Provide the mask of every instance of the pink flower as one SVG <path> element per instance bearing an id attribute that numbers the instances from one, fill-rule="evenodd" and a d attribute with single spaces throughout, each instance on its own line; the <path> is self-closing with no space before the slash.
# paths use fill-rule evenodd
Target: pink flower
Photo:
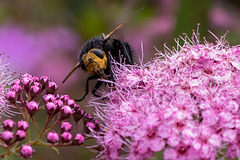
<path id="1" fill-rule="evenodd" d="M 104 137 L 104 145 L 106 146 L 105 150 L 106 148 L 109 153 L 109 155 L 108 156 L 113 159 L 116 159 L 117 158 L 122 145 L 122 140 L 120 136 L 117 132 L 110 130 L 112 131 L 107 132 Z"/>
<path id="2" fill-rule="evenodd" d="M 137 129 L 135 135 L 135 139 L 138 144 L 137 147 L 138 152 L 139 152 L 142 154 L 144 154 L 148 152 L 148 150 L 151 150 L 153 152 L 161 151 L 165 146 L 165 142 L 163 138 L 158 135 L 158 125 L 159 125 L 157 121 L 155 121 L 155 118 L 157 117 L 152 117 L 154 118 L 153 120 L 150 118 L 146 119 L 146 122 L 142 122 L 146 124 L 143 124 Z M 154 122 L 152 125 L 151 122 L 154 121 Z"/>
<path id="3" fill-rule="evenodd" d="M 72 115 L 73 113 L 72 109 L 68 106 L 63 106 L 60 111 L 61 115 L 62 120 L 63 119 L 66 119 Z"/>
<path id="4" fill-rule="evenodd" d="M 59 140 L 59 136 L 58 133 L 54 132 L 56 131 L 52 131 L 50 132 L 46 135 L 46 137 L 47 141 L 53 144 L 55 143 Z"/>
<path id="5" fill-rule="evenodd" d="M 26 159 L 31 157 L 34 152 L 34 151 L 30 145 L 22 145 L 20 149 L 21 156 Z"/>
<path id="6" fill-rule="evenodd" d="M 63 132 L 61 135 L 61 140 L 66 143 L 71 141 L 72 139 L 72 134 L 68 132 Z"/>
<path id="7" fill-rule="evenodd" d="M 32 101 L 28 103 L 27 106 L 28 111 L 30 115 L 31 116 L 32 116 L 38 111 L 39 107 L 40 106 L 36 103 L 38 102 Z"/>
<path id="8" fill-rule="evenodd" d="M 2 140 L 7 144 L 11 143 L 10 142 L 13 138 L 14 137 L 13 132 L 7 130 L 1 133 L 1 140 Z"/>
<path id="9" fill-rule="evenodd" d="M 29 127 L 29 126 L 28 122 L 21 120 L 22 121 L 18 121 L 17 125 L 17 129 L 20 130 L 26 131 Z"/>
<path id="10" fill-rule="evenodd" d="M 77 145 L 79 145 L 83 143 L 85 139 L 83 135 L 79 133 L 77 133 L 74 138 L 72 144 Z"/>
<path id="11" fill-rule="evenodd" d="M 122 64 L 113 65 L 115 80 L 113 88 L 109 87 L 109 92 L 104 92 L 102 98 L 108 99 L 104 101 L 95 98 L 89 102 L 97 109 L 96 115 L 103 121 L 103 132 L 100 134 L 93 133 L 98 142 L 104 149 L 99 152 L 99 157 L 105 159 L 121 159 L 123 155 L 129 159 L 147 159 L 152 157 L 154 153 L 164 151 L 163 155 L 164 159 L 215 159 L 219 154 L 228 155 L 228 157 L 233 157 L 237 154 L 231 154 L 231 148 L 227 149 L 227 153 L 222 153 L 222 149 L 229 144 L 238 147 L 233 148 L 239 152 L 240 146 L 238 141 L 238 137 L 240 129 L 239 111 L 240 103 L 240 89 L 239 85 L 240 63 L 240 47 L 230 47 L 226 41 L 224 36 L 220 39 L 217 38 L 217 42 L 215 45 L 206 41 L 202 44 L 199 39 L 199 33 L 194 33 L 192 38 L 185 36 L 179 38 L 183 40 L 183 45 L 176 39 L 177 49 L 171 50 L 165 46 L 165 54 L 158 51 L 157 56 L 153 61 L 141 66 L 136 65 L 130 66 L 126 66 Z M 125 153 L 125 155 L 119 153 Z"/>

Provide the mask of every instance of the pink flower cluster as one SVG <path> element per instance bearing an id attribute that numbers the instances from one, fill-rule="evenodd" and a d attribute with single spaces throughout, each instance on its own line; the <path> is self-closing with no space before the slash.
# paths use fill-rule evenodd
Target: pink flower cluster
<path id="1" fill-rule="evenodd" d="M 7 158 L 13 154 L 26 159 L 31 157 L 34 152 L 32 147 L 39 145 L 52 148 L 66 146 L 78 146 L 83 144 L 86 145 L 85 140 L 85 136 L 89 139 L 93 138 L 89 136 L 90 130 L 98 132 L 100 129 L 100 124 L 98 120 L 94 119 L 91 114 L 87 113 L 76 104 L 74 100 L 67 95 L 61 95 L 57 94 L 58 87 L 56 83 L 51 81 L 48 77 L 44 76 L 40 77 L 33 76 L 25 73 L 21 78 L 14 81 L 5 96 L 7 103 L 13 111 L 17 111 L 19 116 L 22 116 L 22 120 L 17 122 L 17 130 L 13 129 L 16 119 L 11 118 L 3 121 L 3 131 L 0 129 L 0 148 L 5 149 L 5 154 L 4 152 L 0 154 L 0 158 Z M 41 114 L 42 120 L 46 119 L 44 127 L 39 126 L 35 117 L 39 115 L 40 111 L 46 114 Z M 34 129 L 39 134 L 36 136 L 32 135 Z M 83 124 L 78 128 L 78 123 L 82 119 Z M 74 129 L 71 123 L 72 118 L 74 121 Z M 55 131 L 58 125 L 60 132 Z M 44 142 L 45 136 L 47 141 L 48 142 Z M 32 125 L 32 127 L 28 126 Z"/>
<path id="2" fill-rule="evenodd" d="M 177 47 L 171 50 L 165 46 L 165 53 L 158 52 L 156 57 L 153 61 L 141 66 L 126 66 L 114 67 L 115 77 L 114 87 L 110 88 L 111 92 L 103 93 L 106 97 L 104 103 L 93 99 L 90 103 L 96 107 L 96 114 L 104 123 L 103 127 L 105 131 L 100 135 L 95 135 L 99 145 L 103 147 L 97 158 L 110 159 L 122 159 L 141 160 L 151 158 L 155 152 L 163 152 L 163 159 L 166 160 L 187 160 L 231 158 L 239 156 L 240 148 L 240 71 L 240 47 L 230 47 L 226 41 L 224 36 L 219 39 L 217 38 L 216 44 L 210 43 L 204 39 L 204 43 L 200 42 L 198 33 L 193 33 L 193 37 L 179 36 L 185 44 L 181 45 L 179 39 L 176 39 Z"/>

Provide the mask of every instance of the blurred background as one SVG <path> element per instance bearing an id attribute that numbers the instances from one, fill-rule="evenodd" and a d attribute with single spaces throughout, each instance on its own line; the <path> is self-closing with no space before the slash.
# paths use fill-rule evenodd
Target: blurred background
<path id="1" fill-rule="evenodd" d="M 143 45 L 144 63 L 153 58 L 156 52 L 153 46 L 157 46 L 158 50 L 163 50 L 163 44 L 167 42 L 167 47 L 175 46 L 174 39 L 183 33 L 187 33 L 191 37 L 192 30 L 197 28 L 197 23 L 200 23 L 200 36 L 212 42 L 216 40 L 207 30 L 211 31 L 218 37 L 222 36 L 228 31 L 227 39 L 231 45 L 235 45 L 239 44 L 240 36 L 240 4 L 239 0 L 202 0 L 198 1 L 188 0 L 86 0 L 40 0 L 36 1 L 30 0 L 0 0 L 0 52 L 10 57 L 7 61 L 11 63 L 10 69 L 17 72 L 27 73 L 38 76 L 45 75 L 49 77 L 60 86 L 58 92 L 61 94 L 69 94 L 72 99 L 79 98 L 83 95 L 88 73 L 85 73 L 79 69 L 62 86 L 61 82 L 78 61 L 77 57 L 78 53 L 85 41 L 102 33 L 108 34 L 120 24 L 140 8 L 146 7 L 112 37 L 129 42 L 134 49 L 136 62 L 141 56 L 141 41 Z M 75 147 L 61 148 L 58 156 L 54 150 L 45 149 L 37 147 L 33 159 L 85 159 L 92 159 L 95 155 L 89 151 L 83 149 L 83 147 Z M 85 102 L 78 103 L 83 107 Z"/>

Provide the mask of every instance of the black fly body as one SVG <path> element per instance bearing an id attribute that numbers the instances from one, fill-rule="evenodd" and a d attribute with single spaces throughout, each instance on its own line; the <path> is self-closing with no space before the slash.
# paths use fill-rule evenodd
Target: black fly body
<path id="1" fill-rule="evenodd" d="M 114 81 L 113 76 L 111 69 L 111 60 L 112 58 L 118 62 L 118 63 L 122 63 L 122 59 L 124 59 L 124 63 L 132 65 L 134 63 L 132 50 L 129 44 L 128 43 L 117 39 L 111 38 L 111 37 L 117 30 L 123 26 L 132 18 L 139 12 L 143 9 L 144 8 L 142 8 L 124 22 L 119 25 L 119 26 L 106 36 L 103 34 L 100 36 L 93 38 L 89 39 L 83 46 L 80 51 L 78 59 L 80 59 L 78 63 L 67 76 L 63 81 L 62 83 L 64 83 L 76 69 L 80 67 L 81 68 L 92 74 L 92 75 L 87 78 L 85 93 L 82 98 L 78 99 L 75 100 L 77 101 L 81 101 L 85 98 L 89 91 L 89 80 L 98 79 L 98 78 L 102 78 Z M 97 97 L 101 97 L 95 93 L 100 86 L 101 86 L 103 82 L 98 80 L 92 91 L 92 94 Z M 120 52 L 120 57 L 119 55 Z"/>

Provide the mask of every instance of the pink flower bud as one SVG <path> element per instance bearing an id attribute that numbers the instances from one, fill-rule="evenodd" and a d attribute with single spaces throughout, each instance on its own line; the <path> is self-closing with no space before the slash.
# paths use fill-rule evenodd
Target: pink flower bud
<path id="1" fill-rule="evenodd" d="M 56 94 L 55 97 L 56 99 L 60 99 L 60 95 L 58 94 Z"/>
<path id="2" fill-rule="evenodd" d="M 57 107 L 56 111 L 59 111 L 63 106 L 63 102 L 59 99 L 57 100 L 55 100 L 54 103 L 55 103 Z"/>
<path id="3" fill-rule="evenodd" d="M 61 99 L 63 103 L 68 103 L 66 102 L 70 99 L 68 95 L 63 95 L 59 98 Z"/>
<path id="4" fill-rule="evenodd" d="M 70 117 L 71 116 L 73 112 L 71 108 L 68 106 L 63 106 L 60 111 L 61 115 L 62 120 L 63 119 L 66 119 Z"/>
<path id="5" fill-rule="evenodd" d="M 26 132 L 22 130 L 17 130 L 16 135 L 16 140 L 19 141 L 23 140 L 26 136 Z"/>
<path id="6" fill-rule="evenodd" d="M 61 133 L 66 132 L 70 132 L 72 129 L 72 125 L 68 122 L 62 122 L 60 129 L 61 127 Z"/>
<path id="7" fill-rule="evenodd" d="M 83 135 L 79 133 L 77 134 L 76 135 L 73 139 L 72 144 L 75 145 L 81 145 L 84 141 L 85 139 Z"/>
<path id="8" fill-rule="evenodd" d="M 87 122 L 86 127 L 93 129 L 97 126 L 92 122 Z"/>
<path id="9" fill-rule="evenodd" d="M 35 76 L 32 77 L 33 82 L 39 82 L 39 78 Z"/>
<path id="10" fill-rule="evenodd" d="M 31 82 L 31 78 L 27 77 L 23 77 L 22 80 L 23 85 L 26 86 L 30 84 Z"/>
<path id="11" fill-rule="evenodd" d="M 85 126 L 85 131 L 88 135 L 92 130 L 96 130 L 95 131 L 100 129 L 100 126 L 96 127 L 96 124 L 92 122 L 87 122 Z"/>
<path id="12" fill-rule="evenodd" d="M 55 113 L 57 108 L 56 104 L 52 102 L 47 102 L 45 106 L 46 112 L 47 110 L 48 115 L 51 115 Z"/>
<path id="13" fill-rule="evenodd" d="M 21 121 L 23 120 L 19 121 L 18 120 L 17 128 L 18 130 L 22 130 L 25 131 L 29 128 L 29 124 L 25 121 Z"/>
<path id="14" fill-rule="evenodd" d="M 10 119 L 8 119 L 3 122 L 3 126 L 4 130 L 7 130 L 12 131 L 12 130 L 14 126 L 14 121 Z"/>
<path id="15" fill-rule="evenodd" d="M 94 130 L 96 131 L 100 131 L 101 127 L 100 128 L 100 123 L 98 119 L 94 119 L 96 120 L 94 122 L 95 126 Z"/>
<path id="16" fill-rule="evenodd" d="M 39 86 L 35 85 L 33 86 L 31 86 L 29 90 L 29 92 L 32 98 L 34 98 L 38 96 L 41 92 L 41 88 Z"/>
<path id="17" fill-rule="evenodd" d="M 30 88 L 30 84 L 32 83 L 32 79 L 29 77 L 23 77 L 21 81 L 22 81 L 24 89 L 28 92 L 28 91 Z"/>
<path id="18" fill-rule="evenodd" d="M 46 138 L 48 142 L 53 144 L 57 142 L 59 140 L 59 136 L 56 132 L 52 131 L 53 132 L 49 132 L 46 137 Z"/>
<path id="19" fill-rule="evenodd" d="M 23 158 L 30 158 L 32 155 L 34 151 L 30 145 L 22 145 L 20 149 L 20 153 Z"/>
<path id="20" fill-rule="evenodd" d="M 27 73 L 26 73 L 21 77 L 26 78 L 24 77 L 32 78 L 32 75 L 31 75 Z"/>
<path id="21" fill-rule="evenodd" d="M 10 142 L 13 138 L 13 133 L 12 132 L 7 130 L 8 131 L 4 131 L 1 136 L 1 139 L 7 144 L 11 143 Z"/>
<path id="22" fill-rule="evenodd" d="M 53 102 L 55 100 L 55 96 L 52 94 L 48 94 L 44 96 L 44 99 L 45 103 L 48 102 Z"/>
<path id="23" fill-rule="evenodd" d="M 8 93 L 7 91 L 6 98 L 6 99 L 10 101 L 11 103 L 15 103 L 16 99 L 17 99 L 17 95 L 15 91 L 9 91 Z"/>
<path id="24" fill-rule="evenodd" d="M 31 116 L 32 116 L 37 112 L 39 108 L 38 104 L 34 101 L 32 101 L 28 103 L 27 106 L 28 112 L 30 115 Z"/>
<path id="25" fill-rule="evenodd" d="M 65 143 L 67 143 L 71 141 L 72 140 L 72 136 L 69 132 L 65 132 L 61 134 L 61 140 Z"/>
<path id="26" fill-rule="evenodd" d="M 50 80 L 50 78 L 46 76 L 42 76 L 41 78 L 40 76 L 40 82 L 44 87 Z"/>
<path id="27" fill-rule="evenodd" d="M 92 121 L 93 119 L 92 115 L 88 113 L 86 113 L 83 118 L 83 122 L 85 126 L 87 123 L 88 122 Z"/>
<path id="28" fill-rule="evenodd" d="M 11 87 L 11 91 L 15 91 L 18 95 L 19 94 L 22 92 L 22 87 L 20 85 L 16 84 Z"/>
<path id="29" fill-rule="evenodd" d="M 58 87 L 55 82 L 49 82 L 46 87 L 46 93 L 48 94 L 52 94 L 56 91 Z"/>
<path id="30" fill-rule="evenodd" d="M 81 109 L 79 105 L 76 105 L 74 108 L 73 117 L 75 121 L 76 122 L 78 122 L 81 118 L 82 120 L 83 115 L 84 117 L 85 111 Z"/>
<path id="31" fill-rule="evenodd" d="M 76 105 L 74 100 L 72 99 L 68 99 L 67 104 L 69 106 L 72 108 L 74 108 L 75 104 Z"/>
<path id="32" fill-rule="evenodd" d="M 20 85 L 21 87 L 22 83 L 20 79 L 16 79 L 13 84 L 14 85 Z"/>

